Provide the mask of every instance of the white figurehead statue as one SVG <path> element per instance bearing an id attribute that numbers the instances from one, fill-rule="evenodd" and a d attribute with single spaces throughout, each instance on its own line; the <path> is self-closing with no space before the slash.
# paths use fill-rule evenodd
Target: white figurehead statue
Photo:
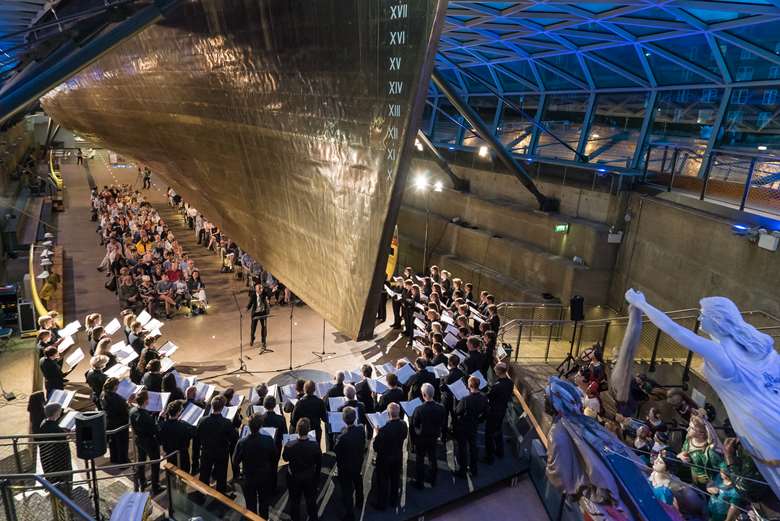
<path id="1" fill-rule="evenodd" d="M 732 425 L 747 450 L 753 457 L 757 466 L 776 495 L 780 498 L 780 355 L 775 351 L 773 339 L 744 321 L 739 310 L 731 300 L 723 297 L 708 297 L 700 300 L 700 330 L 710 336 L 709 340 L 676 323 L 664 313 L 649 304 L 641 292 L 629 289 L 625 295 L 628 303 L 644 312 L 652 323 L 682 346 L 700 355 L 704 360 L 704 375 L 725 406 Z"/>

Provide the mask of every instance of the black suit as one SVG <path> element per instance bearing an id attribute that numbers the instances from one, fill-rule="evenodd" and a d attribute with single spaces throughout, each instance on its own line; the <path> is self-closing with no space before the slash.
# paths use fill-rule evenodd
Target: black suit
<path id="1" fill-rule="evenodd" d="M 246 503 L 247 509 L 264 517 L 268 516 L 268 504 L 274 491 L 273 487 L 274 483 L 273 476 L 276 474 L 279 454 L 274 439 L 256 432 L 238 441 L 233 456 L 233 475 L 235 480 L 239 475 L 239 469 L 243 466 L 244 481 L 242 486 Z"/>
<path id="2" fill-rule="evenodd" d="M 99 411 L 101 409 L 100 398 L 102 391 L 103 385 L 107 379 L 107 377 L 102 370 L 90 369 L 86 375 L 86 382 L 92 390 L 92 399 Z"/>
<path id="3" fill-rule="evenodd" d="M 470 375 L 476 371 L 481 370 L 483 366 L 484 360 L 484 354 L 477 350 L 468 351 L 468 355 L 463 364 L 464 365 L 466 374 Z"/>
<path id="4" fill-rule="evenodd" d="M 290 514 L 292 521 L 298 521 L 300 517 L 300 501 L 302 494 L 305 499 L 308 516 L 308 521 L 317 521 L 318 517 L 317 504 L 317 486 L 322 464 L 322 456 L 319 444 L 307 439 L 297 439 L 285 447 L 283 453 L 283 459 L 288 462 L 288 483 L 290 498 Z"/>
<path id="5" fill-rule="evenodd" d="M 424 482 L 425 460 L 427 456 L 431 469 L 431 477 L 430 482 L 435 486 L 437 474 L 437 461 L 436 448 L 438 437 L 442 433 L 446 414 L 444 407 L 435 401 L 427 401 L 415 409 L 411 419 L 411 440 L 414 446 L 416 462 L 416 485 L 421 488 Z"/>
<path id="6" fill-rule="evenodd" d="M 429 383 L 433 386 L 435 393 L 435 397 L 438 398 L 439 393 L 438 382 L 435 375 L 425 369 L 418 369 L 417 373 L 411 376 L 407 383 L 409 389 L 408 400 L 412 400 L 416 398 L 422 399 L 422 394 L 421 390 L 424 383 Z"/>
<path id="7" fill-rule="evenodd" d="M 340 406 L 337 412 L 342 412 L 346 406 L 353 407 L 356 411 L 357 418 L 356 422 L 362 425 L 368 425 L 365 414 L 365 408 L 363 403 L 357 400 L 348 400 L 341 406 Z"/>
<path id="8" fill-rule="evenodd" d="M 488 407 L 487 397 L 482 392 L 471 393 L 458 402 L 455 408 L 455 431 L 457 443 L 457 458 L 460 474 L 465 473 L 467 462 L 473 476 L 477 475 L 478 452 L 476 439 L 479 425 L 485 418 Z"/>
<path id="9" fill-rule="evenodd" d="M 384 412 L 390 403 L 397 403 L 400 405 L 401 401 L 406 401 L 406 397 L 403 389 L 399 387 L 391 388 L 381 395 L 378 401 L 377 412 Z M 401 410 L 400 417 L 403 418 L 403 410 Z"/>
<path id="10" fill-rule="evenodd" d="M 327 398 L 344 397 L 343 391 L 344 385 L 343 383 L 336 383 L 328 392 L 324 398 L 327 404 Z"/>
<path id="11" fill-rule="evenodd" d="M 277 449 L 277 467 L 278 465 L 278 459 L 282 449 L 282 441 L 283 435 L 288 433 L 287 423 L 284 417 L 273 411 L 268 411 L 265 416 L 263 426 L 276 428 L 275 444 Z M 272 496 L 277 488 L 277 479 L 278 473 L 275 471 L 272 475 L 271 491 L 270 492 Z"/>
<path id="12" fill-rule="evenodd" d="M 295 404 L 291 418 L 291 425 L 293 432 L 299 420 L 305 417 L 310 419 L 311 427 L 316 433 L 318 443 L 321 439 L 322 429 L 321 422 L 327 422 L 327 412 L 324 401 L 316 395 L 305 395 Z"/>
<path id="13" fill-rule="evenodd" d="M 155 460 L 160 458 L 159 428 L 152 413 L 142 408 L 134 407 L 130 413 L 130 421 L 133 431 L 135 440 L 137 455 L 137 462 L 141 463 L 147 460 Z M 152 463 L 151 468 L 152 473 L 151 478 L 153 495 L 159 488 L 159 463 Z M 146 486 L 145 466 L 139 465 L 136 469 L 136 485 L 142 489 Z"/>
<path id="14" fill-rule="evenodd" d="M 359 382 L 355 384 L 356 394 L 357 399 L 363 403 L 366 413 L 372 413 L 376 411 L 374 400 L 371 389 L 369 385 L 367 380 L 364 379 Z"/>
<path id="15" fill-rule="evenodd" d="M 158 372 L 151 372 L 147 371 L 143 376 L 142 383 L 148 391 L 157 392 L 162 392 L 162 375 Z"/>
<path id="16" fill-rule="evenodd" d="M 188 473 L 190 472 L 190 444 L 195 435 L 195 427 L 179 419 L 168 419 L 160 422 L 160 432 L 159 436 L 162 447 L 165 454 L 170 454 L 177 450 L 179 452 L 170 459 L 173 464 L 178 466 L 182 470 Z"/>
<path id="17" fill-rule="evenodd" d="M 101 406 L 106 415 L 107 426 L 107 430 L 114 430 L 129 423 L 129 407 L 126 400 L 114 392 L 106 392 L 101 395 Z M 113 464 L 129 463 L 128 448 L 129 450 L 129 428 L 126 428 L 108 436 L 108 441 L 110 453 L 110 462 Z"/>
<path id="18" fill-rule="evenodd" d="M 376 454 L 377 509 L 385 509 L 389 498 L 390 506 L 396 506 L 398 499 L 403 459 L 403 445 L 408 433 L 407 425 L 399 419 L 390 421 L 380 429 L 373 442 L 373 447 Z"/>
<path id="19" fill-rule="evenodd" d="M 497 380 L 487 393 L 488 405 L 485 432 L 485 446 L 486 458 L 489 462 L 493 459 L 494 455 L 500 458 L 503 457 L 504 452 L 503 443 L 503 421 L 506 413 L 507 407 L 512 398 L 514 387 L 513 383 L 509 378 L 505 377 Z"/>
<path id="20" fill-rule="evenodd" d="M 441 364 L 445 365 L 446 367 L 448 364 L 448 356 L 443 353 L 436 355 L 433 359 L 431 365 L 435 366 Z"/>
<path id="21" fill-rule="evenodd" d="M 70 451 L 66 436 L 67 431 L 59 426 L 57 421 L 44 420 L 41 424 L 40 429 L 40 434 L 62 434 L 62 437 L 45 438 L 45 442 L 41 443 L 39 450 L 42 469 L 44 473 L 67 471 L 72 469 Z M 61 483 L 65 484 L 64 490 L 69 493 L 71 477 L 67 476 L 62 477 L 51 477 L 50 481 L 54 483 Z"/>
<path id="22" fill-rule="evenodd" d="M 64 390 L 64 380 L 65 376 L 62 370 L 60 361 L 44 357 L 39 360 L 39 365 L 45 381 L 45 385 L 47 400 L 51 395 L 52 391 L 57 389 Z"/>
<path id="23" fill-rule="evenodd" d="M 443 429 L 443 441 L 446 441 L 447 435 L 447 430 L 449 423 L 449 417 L 453 414 L 455 403 L 453 395 L 447 386 L 454 383 L 458 380 L 462 380 L 465 376 L 463 372 L 458 366 L 454 368 L 451 368 L 449 373 L 446 377 L 442 378 L 441 392 L 442 396 L 442 404 L 445 408 L 445 415 Z"/>
<path id="24" fill-rule="evenodd" d="M 218 414 L 210 414 L 200 420 L 197 429 L 197 439 L 194 449 L 201 456 L 195 459 L 200 462 L 200 468 L 199 479 L 204 483 L 209 485 L 213 476 L 216 482 L 216 487 L 219 492 L 227 493 L 227 471 L 229 454 L 238 437 L 231 421 Z"/>
<path id="25" fill-rule="evenodd" d="M 262 345 L 265 346 L 267 337 L 267 317 L 270 307 L 267 296 L 262 291 L 259 295 L 255 292 L 251 292 L 247 308 L 251 313 L 250 345 L 254 343 L 257 325 L 259 322 L 261 326 L 261 337 Z"/>
<path id="26" fill-rule="evenodd" d="M 139 332 L 139 334 L 134 333 L 130 333 L 128 337 L 128 343 L 135 351 L 139 356 L 144 348 L 144 343 L 143 334 Z"/>
<path id="27" fill-rule="evenodd" d="M 338 477 L 342 494 L 342 500 L 345 511 L 345 520 L 353 520 L 355 503 L 360 509 L 363 502 L 362 468 L 364 457 L 365 443 L 366 439 L 364 429 L 353 425 L 348 427 L 338 438 L 334 447 L 338 469 Z"/>

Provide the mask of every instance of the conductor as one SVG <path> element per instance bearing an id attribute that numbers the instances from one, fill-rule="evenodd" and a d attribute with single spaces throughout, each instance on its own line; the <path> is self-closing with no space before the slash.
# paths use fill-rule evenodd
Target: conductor
<path id="1" fill-rule="evenodd" d="M 250 346 L 254 345 L 256 331 L 258 323 L 260 323 L 261 329 L 261 338 L 263 351 L 266 349 L 267 329 L 267 317 L 269 313 L 270 305 L 268 298 L 264 292 L 262 284 L 255 284 L 255 288 L 254 292 L 250 294 L 250 298 L 247 307 L 251 314 Z"/>

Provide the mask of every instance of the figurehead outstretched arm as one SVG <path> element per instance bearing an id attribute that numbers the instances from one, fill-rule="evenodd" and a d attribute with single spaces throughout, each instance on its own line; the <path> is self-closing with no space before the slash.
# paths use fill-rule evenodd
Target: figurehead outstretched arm
<path id="1" fill-rule="evenodd" d="M 656 326 L 683 347 L 700 355 L 715 369 L 722 375 L 728 375 L 731 370 L 731 363 L 723 352 L 723 348 L 718 343 L 707 339 L 680 325 L 670 318 L 663 312 L 649 304 L 642 293 L 630 288 L 626 293 L 626 299 L 628 303 L 640 309 L 649 319 Z"/>

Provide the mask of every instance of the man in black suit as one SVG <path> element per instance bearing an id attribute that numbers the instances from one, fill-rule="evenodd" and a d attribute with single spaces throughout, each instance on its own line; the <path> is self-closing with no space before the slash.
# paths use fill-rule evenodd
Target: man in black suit
<path id="1" fill-rule="evenodd" d="M 300 517 L 300 501 L 302 494 L 305 499 L 308 517 L 308 521 L 318 521 L 317 496 L 317 490 L 318 480 L 321 472 L 322 456 L 319 443 L 312 441 L 308 438 L 308 433 L 311 428 L 308 418 L 303 417 L 297 422 L 295 430 L 298 437 L 290 442 L 285 446 L 282 456 L 284 460 L 288 462 L 288 478 L 290 514 L 292 521 L 298 521 Z"/>
<path id="2" fill-rule="evenodd" d="M 264 517 L 268 517 L 268 506 L 273 493 L 274 479 L 277 469 L 279 455 L 274 439 L 266 435 L 261 434 L 260 430 L 263 426 L 263 417 L 256 413 L 249 421 L 250 434 L 237 442 L 232 458 L 233 470 L 233 479 L 236 480 L 240 474 L 240 469 L 243 468 L 243 476 L 244 480 L 242 485 L 247 509 Z"/>
<path id="3" fill-rule="evenodd" d="M 64 380 L 68 373 L 62 372 L 62 360 L 59 354 L 56 346 L 50 346 L 44 349 L 43 356 L 39 362 L 39 366 L 44 378 L 47 400 L 55 389 L 64 390 Z"/>
<path id="4" fill-rule="evenodd" d="M 465 371 L 467 375 L 471 375 L 476 371 L 481 370 L 484 362 L 484 354 L 480 351 L 481 343 L 481 338 L 478 336 L 472 336 L 468 338 L 467 344 L 468 352 L 466 360 L 464 362 Z"/>
<path id="5" fill-rule="evenodd" d="M 67 431 L 58 425 L 63 410 L 59 403 L 50 403 L 44 406 L 44 414 L 46 419 L 40 425 L 40 434 L 61 434 L 62 436 L 53 436 L 45 439 L 40 445 L 39 452 L 43 473 L 67 471 L 72 470 L 71 455 L 66 435 Z M 70 494 L 72 478 L 67 476 L 49 478 L 52 483 L 57 484 L 60 489 L 67 494 Z"/>
<path id="6" fill-rule="evenodd" d="M 478 475 L 477 463 L 478 459 L 478 452 L 476 439 L 479 425 L 485 418 L 488 407 L 487 397 L 479 391 L 480 380 L 475 377 L 469 377 L 468 382 L 469 394 L 458 402 L 454 410 L 455 422 L 455 432 L 457 444 L 456 458 L 458 463 L 458 470 L 454 475 L 465 478 L 467 466 L 474 478 Z"/>
<path id="7" fill-rule="evenodd" d="M 449 374 L 442 378 L 441 392 L 442 396 L 442 404 L 445 409 L 445 415 L 442 434 L 442 441 L 445 442 L 448 434 L 449 418 L 454 413 L 455 401 L 453 396 L 448 386 L 465 377 L 465 375 L 459 366 L 460 361 L 459 357 L 453 354 L 448 357 L 448 364 Z"/>
<path id="8" fill-rule="evenodd" d="M 355 384 L 356 394 L 357 392 L 357 399 L 363 403 L 364 407 L 365 413 L 372 413 L 376 411 L 375 407 L 374 398 L 368 380 L 373 375 L 373 370 L 371 366 L 365 363 L 361 368 L 361 372 L 363 379 L 359 382 Z"/>
<path id="9" fill-rule="evenodd" d="M 344 382 L 345 376 L 343 371 L 338 371 L 335 378 L 335 383 L 333 387 L 329 390 L 324 398 L 323 398 L 328 406 L 328 398 L 343 397 L 344 395 Z"/>
<path id="10" fill-rule="evenodd" d="M 432 343 L 432 350 L 434 354 L 433 359 L 431 363 L 435 366 L 441 364 L 447 365 L 448 361 L 447 355 L 444 353 L 442 344 L 438 342 Z"/>
<path id="11" fill-rule="evenodd" d="M 393 373 L 387 375 L 386 380 L 389 388 L 379 397 L 377 408 L 377 412 L 383 412 L 386 410 L 390 403 L 400 403 L 407 400 L 403 389 L 399 387 L 399 383 L 397 375 Z"/>
<path id="12" fill-rule="evenodd" d="M 423 385 L 427 383 L 431 384 L 435 389 L 438 388 L 438 383 L 436 377 L 433 373 L 426 370 L 427 365 L 426 358 L 419 357 L 415 360 L 415 364 L 417 372 L 408 379 L 407 386 L 409 386 L 408 400 L 413 400 L 416 398 L 422 398 L 421 390 Z"/>
<path id="13" fill-rule="evenodd" d="M 355 425 L 357 413 L 354 408 L 347 406 L 342 410 L 342 417 L 346 426 L 342 431 L 337 440 L 334 447 L 338 470 L 338 478 L 342 494 L 342 500 L 345 511 L 343 521 L 353 521 L 355 504 L 361 509 L 363 501 L 363 481 L 361 472 L 363 464 L 366 438 L 364 429 Z"/>
<path id="14" fill-rule="evenodd" d="M 502 458 L 504 453 L 503 440 L 503 423 L 507 407 L 513 396 L 514 384 L 508 376 L 507 365 L 500 361 L 494 368 L 497 380 L 490 388 L 487 394 L 488 404 L 485 432 L 485 461 L 489 464 L 493 463 L 494 457 Z"/>
<path id="15" fill-rule="evenodd" d="M 145 409 L 148 402 L 148 394 L 147 390 L 142 390 L 135 396 L 135 405 L 130 413 L 130 422 L 133 432 L 136 446 L 137 462 L 142 463 L 147 460 L 156 460 L 160 458 L 159 427 L 152 412 Z M 151 469 L 152 497 L 159 494 L 165 489 L 159 485 L 159 463 L 152 463 Z M 142 492 L 146 487 L 145 465 L 136 466 L 135 487 Z"/>
<path id="16" fill-rule="evenodd" d="M 352 407 L 356 412 L 356 422 L 367 426 L 364 404 L 356 398 L 356 391 L 355 387 L 347 383 L 344 387 L 344 396 L 347 400 L 343 405 L 339 407 L 338 412 L 342 412 L 347 407 Z"/>
<path id="17" fill-rule="evenodd" d="M 275 428 L 276 430 L 275 442 L 277 450 L 277 460 L 276 467 L 278 467 L 278 458 L 281 453 L 283 435 L 288 433 L 288 429 L 286 421 L 284 417 L 276 411 L 277 406 L 277 402 L 275 397 L 271 395 L 267 395 L 263 401 L 263 405 L 267 412 L 264 417 L 263 426 Z M 270 491 L 271 495 L 275 494 L 277 487 L 277 480 L 278 472 L 275 471 L 272 476 L 271 488 Z"/>
<path id="18" fill-rule="evenodd" d="M 392 402 L 387 409 L 389 420 L 381 429 L 375 430 L 373 445 L 376 456 L 376 466 L 377 502 L 375 506 L 379 510 L 385 510 L 389 499 L 390 506 L 394 507 L 398 502 L 402 465 L 404 456 L 403 451 L 403 445 L 408 433 L 407 424 L 399 419 L 400 405 Z"/>
<path id="19" fill-rule="evenodd" d="M 260 322 L 261 330 L 262 349 L 266 349 L 267 331 L 267 318 L 270 308 L 270 304 L 267 296 L 263 290 L 262 284 L 255 284 L 255 291 L 250 294 L 249 302 L 246 309 L 251 312 L 250 347 L 254 344 L 257 325 Z"/>
<path id="20" fill-rule="evenodd" d="M 212 477 L 216 480 L 216 489 L 223 494 L 227 493 L 227 474 L 229 451 L 234 445 L 238 437 L 236 430 L 231 421 L 221 415 L 225 404 L 225 398 L 219 394 L 211 400 L 211 414 L 203 418 L 199 421 L 194 449 L 198 454 L 200 458 L 193 458 L 200 462 L 200 469 L 199 478 L 203 483 L 210 485 Z"/>
<path id="21" fill-rule="evenodd" d="M 179 419 L 185 402 L 182 400 L 176 400 L 168 404 L 164 415 L 164 419 L 159 423 L 160 431 L 159 436 L 162 447 L 165 454 L 171 454 L 178 450 L 169 460 L 172 463 L 189 474 L 191 468 L 190 461 L 190 448 L 191 442 L 195 435 L 195 427 Z"/>
<path id="22" fill-rule="evenodd" d="M 314 394 L 316 390 L 316 384 L 310 380 L 304 384 L 304 396 L 296 403 L 292 412 L 291 425 L 297 425 L 301 418 L 308 418 L 311 428 L 315 430 L 318 442 L 320 441 L 322 433 L 322 422 L 327 422 L 327 412 L 324 401 Z"/>
<path id="23" fill-rule="evenodd" d="M 428 383 L 424 383 L 421 390 L 424 403 L 416 408 L 411 419 L 410 439 L 414 447 L 416 462 L 416 477 L 415 488 L 424 489 L 425 460 L 427 456 L 431 469 L 430 483 L 435 487 L 437 475 L 437 460 L 436 449 L 438 437 L 441 435 L 446 414 L 443 406 L 434 401 L 434 386 Z"/>

